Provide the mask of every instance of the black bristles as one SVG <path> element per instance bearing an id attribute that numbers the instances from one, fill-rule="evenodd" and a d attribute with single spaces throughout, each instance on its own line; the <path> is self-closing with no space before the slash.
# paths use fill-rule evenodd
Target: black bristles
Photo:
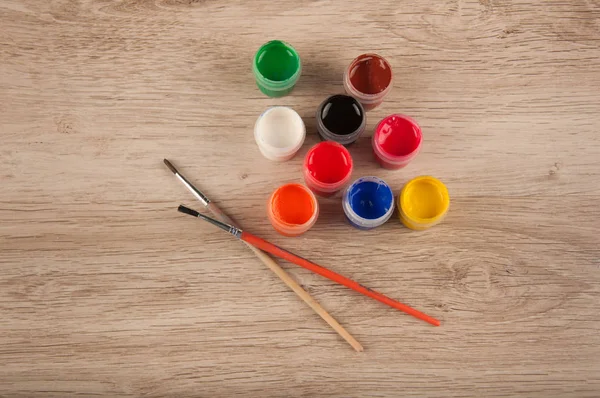
<path id="1" fill-rule="evenodd" d="M 199 213 L 196 211 L 185 206 L 181 205 L 178 207 L 178 211 L 195 217 L 199 217 Z"/>

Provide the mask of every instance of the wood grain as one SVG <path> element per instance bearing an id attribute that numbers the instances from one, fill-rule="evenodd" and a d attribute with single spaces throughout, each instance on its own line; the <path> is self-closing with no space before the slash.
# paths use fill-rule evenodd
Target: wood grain
<path id="1" fill-rule="evenodd" d="M 329 1 L 53 0 L 1 0 L 0 9 L 0 397 L 134 396 L 327 396 L 466 396 L 597 397 L 600 390 L 600 40 L 600 2 L 593 0 L 482 0 L 342 2 Z M 358 233 L 344 222 L 339 198 L 321 200 L 322 215 L 313 229 L 298 239 L 277 236 L 265 216 L 265 198 L 280 183 L 301 180 L 300 163 L 308 147 L 316 142 L 314 111 L 325 96 L 342 91 L 342 72 L 352 58 L 364 51 L 376 51 L 391 61 L 396 83 L 384 105 L 368 114 L 368 136 L 380 118 L 395 111 L 413 116 L 424 128 L 423 152 L 404 170 L 392 172 L 378 168 L 371 156 L 367 135 L 351 148 L 357 176 L 377 174 L 398 190 L 411 177 L 429 173 L 448 183 L 452 207 L 444 223 L 424 233 L 410 232 L 394 219 L 378 230 Z M 429 326 L 287 263 L 284 267 L 366 347 L 358 355 L 247 250 L 211 228 L 176 214 L 178 203 L 196 204 L 161 163 L 167 156 L 248 230 L 443 320 L 440 328 Z M 277 166 L 261 157 L 253 141 L 252 127 L 259 113 L 274 103 L 292 106 L 304 117 L 309 135 L 297 158 Z M 303 75 L 292 95 L 279 99 L 267 99 L 255 88 L 250 67 L 253 52 L 264 42 L 275 37 L 291 42 L 303 57 Z"/>

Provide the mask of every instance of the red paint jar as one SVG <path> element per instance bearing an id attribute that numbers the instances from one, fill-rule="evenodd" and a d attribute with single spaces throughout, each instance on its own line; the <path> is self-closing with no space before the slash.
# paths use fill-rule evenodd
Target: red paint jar
<path id="1" fill-rule="evenodd" d="M 354 97 L 360 101 L 366 111 L 372 110 L 381 104 L 386 96 L 390 91 L 392 87 L 392 71 L 389 62 L 382 57 L 376 54 L 363 54 L 352 61 L 345 73 L 343 81 L 346 93 Z"/>
<path id="2" fill-rule="evenodd" d="M 372 146 L 375 157 L 382 167 L 389 169 L 399 169 L 405 167 L 418 153 L 421 147 L 422 141 L 422 132 L 420 127 L 414 120 L 407 116 L 398 114 L 394 114 L 386 117 L 380 121 L 376 128 L 372 138 Z"/>
<path id="3" fill-rule="evenodd" d="M 306 184 L 314 193 L 320 196 L 327 197 L 332 196 L 343 188 L 350 180 L 353 168 L 353 162 L 349 151 L 341 144 L 331 141 L 325 141 L 315 145 L 308 151 L 303 164 L 303 173 Z"/>

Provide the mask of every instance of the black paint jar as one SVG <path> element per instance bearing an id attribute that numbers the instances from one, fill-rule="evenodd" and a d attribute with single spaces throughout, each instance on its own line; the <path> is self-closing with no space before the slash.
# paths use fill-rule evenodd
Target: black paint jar
<path id="1" fill-rule="evenodd" d="M 337 142 L 343 145 L 349 145 L 355 142 L 364 131 L 366 127 L 366 114 L 364 109 L 360 102 L 353 97 L 347 95 L 338 94 L 329 97 L 319 105 L 316 112 L 317 128 L 319 136 L 323 140 L 328 140 Z"/>

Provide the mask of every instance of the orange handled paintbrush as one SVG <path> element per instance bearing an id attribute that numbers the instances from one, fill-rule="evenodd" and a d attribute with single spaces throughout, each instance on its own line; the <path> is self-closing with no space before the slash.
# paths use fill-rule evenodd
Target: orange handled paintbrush
<path id="1" fill-rule="evenodd" d="M 362 345 L 341 325 L 307 292 L 284 270 L 275 261 L 275 260 L 259 249 L 246 242 L 244 242 L 267 267 L 273 272 L 316 313 L 358 352 L 363 351 Z M 217 205 L 213 202 L 181 174 L 170 161 L 164 158 L 164 163 L 170 170 L 203 205 L 218 219 L 224 223 L 236 225 L 226 214 L 221 211 Z"/>
<path id="2" fill-rule="evenodd" d="M 383 303 L 391 307 L 404 312 L 417 318 L 436 326 L 440 326 L 440 321 L 404 304 L 403 304 L 375 291 L 365 287 L 355 281 L 296 255 L 269 242 L 233 226 L 219 221 L 204 215 L 190 208 L 180 205 L 178 211 L 182 212 L 209 222 L 218 227 L 228 232 L 232 235 L 264 251 L 298 265 L 358 292 Z"/>

